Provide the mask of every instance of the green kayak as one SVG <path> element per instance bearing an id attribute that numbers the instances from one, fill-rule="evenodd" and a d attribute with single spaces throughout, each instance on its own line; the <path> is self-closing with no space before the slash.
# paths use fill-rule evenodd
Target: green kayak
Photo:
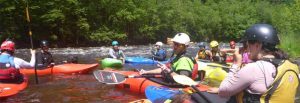
<path id="1" fill-rule="evenodd" d="M 110 58 L 106 58 L 102 60 L 101 61 L 101 67 L 104 68 L 120 68 L 124 65 L 122 65 L 122 61 L 117 59 Z"/>

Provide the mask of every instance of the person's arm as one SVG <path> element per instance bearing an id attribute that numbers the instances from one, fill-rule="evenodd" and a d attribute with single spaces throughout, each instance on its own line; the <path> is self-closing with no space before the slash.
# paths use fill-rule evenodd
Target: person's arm
<path id="1" fill-rule="evenodd" d="M 161 73 L 162 71 L 162 69 L 161 68 L 157 68 L 152 70 L 147 71 L 142 69 L 142 70 L 139 71 L 140 74 L 148 74 L 157 73 Z"/>
<path id="2" fill-rule="evenodd" d="M 114 53 L 113 49 L 109 49 L 109 53 L 110 57 L 114 58 L 118 58 L 114 55 Z"/>
<path id="3" fill-rule="evenodd" d="M 119 59 L 121 59 L 123 63 L 125 63 L 125 59 L 126 57 L 123 51 L 121 50 L 120 49 L 121 54 L 121 58 Z"/>
<path id="4" fill-rule="evenodd" d="M 228 75 L 222 82 L 219 87 L 219 95 L 223 97 L 229 97 L 234 95 L 242 91 L 251 85 L 251 83 L 253 83 L 255 77 L 253 76 L 255 75 L 249 75 L 249 73 L 254 73 L 253 70 L 254 69 L 252 65 L 246 65 L 244 68 L 238 71 L 235 69 L 230 69 L 230 71 Z"/>
<path id="5" fill-rule="evenodd" d="M 14 58 L 15 65 L 17 69 L 24 68 L 33 68 L 35 65 L 36 60 L 35 62 L 36 59 L 35 54 L 35 50 L 32 50 L 31 48 L 31 58 L 30 62 L 26 62 L 25 60 L 15 57 Z"/>
<path id="6" fill-rule="evenodd" d="M 213 61 L 212 54 L 213 53 L 209 50 L 204 51 L 206 52 L 209 57 L 210 60 Z"/>

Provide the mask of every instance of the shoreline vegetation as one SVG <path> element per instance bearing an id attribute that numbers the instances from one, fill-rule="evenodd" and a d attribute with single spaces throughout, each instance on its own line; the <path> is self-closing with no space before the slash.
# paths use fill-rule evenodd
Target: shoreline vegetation
<path id="1" fill-rule="evenodd" d="M 134 0 L 52 0 L 41 0 L 37 1 L 31 0 L 23 0 L 19 1 L 11 0 L 0 0 L 0 40 L 2 41 L 8 38 L 13 38 L 16 42 L 19 48 L 30 48 L 30 41 L 28 31 L 29 27 L 31 28 L 34 47 L 38 47 L 40 41 L 45 39 L 51 42 L 51 47 L 56 47 L 60 48 L 69 47 L 86 47 L 109 46 L 112 40 L 116 40 L 125 45 L 145 45 L 159 41 L 167 43 L 167 37 L 172 37 L 179 32 L 184 32 L 190 35 L 191 39 L 195 42 L 216 40 L 226 42 L 233 40 L 238 42 L 245 31 L 245 29 L 254 24 L 259 23 L 267 23 L 272 25 L 278 29 L 281 41 L 280 48 L 289 53 L 293 58 L 300 57 L 300 1 L 298 0 L 148 0 L 144 1 Z M 30 23 L 27 23 L 25 9 L 28 3 Z"/>

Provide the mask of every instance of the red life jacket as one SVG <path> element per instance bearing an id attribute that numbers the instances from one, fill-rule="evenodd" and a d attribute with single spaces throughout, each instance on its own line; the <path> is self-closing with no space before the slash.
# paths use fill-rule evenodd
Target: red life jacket
<path id="1" fill-rule="evenodd" d="M 9 80 L 7 81 L 12 80 L 19 79 L 16 77 L 20 77 L 21 74 L 19 70 L 15 68 L 14 62 L 14 58 L 8 54 L 1 54 L 0 57 L 0 79 L 1 81 L 6 80 L 4 81 Z"/>

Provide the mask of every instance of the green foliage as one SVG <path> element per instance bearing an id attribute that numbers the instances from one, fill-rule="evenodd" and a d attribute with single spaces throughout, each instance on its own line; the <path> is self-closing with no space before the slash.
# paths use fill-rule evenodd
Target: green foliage
<path id="1" fill-rule="evenodd" d="M 85 46 L 96 43 L 100 45 L 104 45 L 108 44 L 113 40 L 117 40 L 125 44 L 142 44 L 153 43 L 159 40 L 165 42 L 167 37 L 173 37 L 175 33 L 182 32 L 188 33 L 191 37 L 192 41 L 215 40 L 219 40 L 225 42 L 231 40 L 239 41 L 243 34 L 246 28 L 256 23 L 268 23 L 274 25 L 278 30 L 281 37 L 281 44 L 279 47 L 288 52 L 294 57 L 300 54 L 299 46 L 293 44 L 299 43 L 300 23 L 300 5 L 299 0 L 49 0 L 40 0 L 36 1 L 26 0 L 21 1 L 11 0 L 0 0 L 0 25 L 1 39 L 11 36 L 26 43 L 29 42 L 28 35 L 28 24 L 26 21 L 25 11 L 26 1 L 29 5 L 29 9 L 31 20 L 30 25 L 32 29 L 35 42 L 44 39 L 48 39 L 54 43 L 62 44 L 66 46 Z"/>

